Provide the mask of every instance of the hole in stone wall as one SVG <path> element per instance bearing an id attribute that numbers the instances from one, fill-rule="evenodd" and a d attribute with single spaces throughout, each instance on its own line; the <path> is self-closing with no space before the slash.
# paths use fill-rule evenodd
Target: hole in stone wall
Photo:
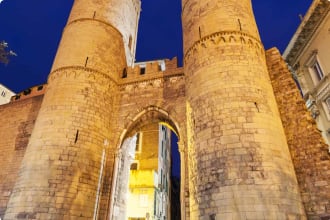
<path id="1" fill-rule="evenodd" d="M 89 57 L 86 57 L 85 64 L 85 68 L 87 65 Z"/>
<path id="2" fill-rule="evenodd" d="M 125 68 L 123 69 L 122 78 L 127 78 L 127 69 Z"/>
<path id="3" fill-rule="evenodd" d="M 257 102 L 254 102 L 254 103 L 256 107 L 258 112 L 260 112 L 259 107 Z"/>
<path id="4" fill-rule="evenodd" d="M 201 39 L 202 38 L 201 27 L 199 27 L 199 38 Z"/>
<path id="5" fill-rule="evenodd" d="M 238 19 L 238 22 L 240 31 L 242 31 L 242 25 L 240 19 Z"/>
<path id="6" fill-rule="evenodd" d="M 96 14 L 96 10 L 95 12 L 94 10 L 93 19 L 95 19 Z"/>
<path id="7" fill-rule="evenodd" d="M 216 215 L 217 214 L 212 214 L 208 217 L 210 217 L 210 220 L 215 220 L 216 218 L 215 219 Z"/>
<path id="8" fill-rule="evenodd" d="M 75 138 L 75 142 L 73 143 L 77 143 L 79 135 L 79 130 L 77 130 Z"/>
<path id="9" fill-rule="evenodd" d="M 27 95 L 31 93 L 31 89 L 27 89 L 22 92 L 24 93 L 22 94 Z"/>
<path id="10" fill-rule="evenodd" d="M 41 86 L 38 86 L 37 90 L 39 91 L 43 89 L 43 88 L 42 84 Z"/>

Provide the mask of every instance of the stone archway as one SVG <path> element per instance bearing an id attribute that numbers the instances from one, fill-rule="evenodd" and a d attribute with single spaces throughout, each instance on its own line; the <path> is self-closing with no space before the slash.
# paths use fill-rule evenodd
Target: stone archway
<path id="1" fill-rule="evenodd" d="M 180 204 L 181 208 L 181 219 L 185 219 L 186 214 L 185 213 L 186 207 L 184 195 L 187 190 L 186 178 L 185 176 L 187 167 L 184 153 L 184 146 L 183 144 L 184 132 L 177 121 L 170 116 L 167 111 L 159 107 L 155 106 L 148 106 L 137 113 L 136 115 L 130 123 L 126 125 L 121 134 L 119 144 L 117 149 L 115 163 L 115 167 L 112 182 L 112 194 L 111 194 L 109 214 L 110 218 L 108 219 L 117 219 L 113 217 L 114 212 L 119 212 L 114 209 L 115 200 L 113 199 L 116 195 L 117 183 L 119 176 L 120 171 L 124 166 L 120 165 L 123 161 L 127 161 L 130 159 L 122 156 L 123 148 L 128 146 L 128 142 L 134 142 L 136 139 L 135 134 L 143 127 L 149 124 L 155 123 L 159 123 L 167 126 L 177 135 L 178 139 L 178 144 L 180 155 L 180 175 L 181 179 L 180 188 L 180 196 L 181 200 Z"/>

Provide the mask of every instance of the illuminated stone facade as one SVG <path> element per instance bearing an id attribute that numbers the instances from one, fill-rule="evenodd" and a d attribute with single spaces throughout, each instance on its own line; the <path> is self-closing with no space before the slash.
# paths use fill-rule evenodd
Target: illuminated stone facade
<path id="1" fill-rule="evenodd" d="M 264 51 L 255 22 L 250 0 L 233 1 L 195 0 L 182 0 L 182 13 L 184 44 L 184 68 L 178 67 L 176 59 L 143 63 L 143 65 L 133 65 L 135 50 L 137 25 L 140 11 L 140 0 L 76 0 L 66 27 L 45 89 L 37 95 L 29 94 L 0 108 L 0 135 L 0 162 L 0 216 L 6 220 L 19 219 L 109 219 L 118 212 L 113 205 L 121 191 L 116 189 L 116 170 L 120 167 L 119 160 L 125 141 L 130 140 L 147 124 L 161 122 L 172 128 L 178 135 L 181 160 L 181 219 L 202 220 L 235 219 L 328 219 L 330 214 L 330 158 L 325 145 L 312 120 L 306 116 L 306 109 L 287 75 L 287 67 L 275 50 Z M 129 154 L 123 154 L 126 161 L 130 161 Z M 127 200 L 123 199 L 122 204 L 127 204 Z"/>

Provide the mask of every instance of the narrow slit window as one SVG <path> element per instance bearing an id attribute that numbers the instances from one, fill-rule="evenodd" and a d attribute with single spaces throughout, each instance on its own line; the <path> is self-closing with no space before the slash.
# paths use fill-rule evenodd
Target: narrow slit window
<path id="1" fill-rule="evenodd" d="M 238 19 L 238 22 L 240 31 L 242 31 L 242 27 L 240 19 Z"/>
<path id="2" fill-rule="evenodd" d="M 125 67 L 122 74 L 122 78 L 127 78 L 127 69 Z"/>
<path id="3" fill-rule="evenodd" d="M 77 130 L 75 138 L 75 143 L 77 143 L 79 135 L 79 130 Z"/>
<path id="4" fill-rule="evenodd" d="M 85 67 L 87 67 L 88 62 L 89 58 L 90 57 L 86 57 L 85 63 Z"/>

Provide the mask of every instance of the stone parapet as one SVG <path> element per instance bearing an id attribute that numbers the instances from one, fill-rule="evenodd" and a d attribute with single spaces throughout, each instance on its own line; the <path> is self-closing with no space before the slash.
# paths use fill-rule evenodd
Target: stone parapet
<path id="1" fill-rule="evenodd" d="M 25 91 L 20 92 L 15 95 L 11 97 L 11 102 L 14 102 L 37 96 L 43 95 L 45 93 L 47 86 L 47 84 L 42 84 L 44 85 L 39 85 L 32 87 L 29 88 L 24 90 Z"/>

